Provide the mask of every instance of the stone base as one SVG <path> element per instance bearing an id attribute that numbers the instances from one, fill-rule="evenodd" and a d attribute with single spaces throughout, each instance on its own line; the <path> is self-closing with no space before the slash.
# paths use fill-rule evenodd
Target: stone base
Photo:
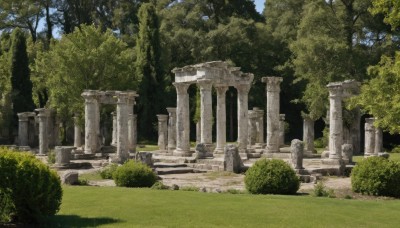
<path id="1" fill-rule="evenodd" d="M 173 156 L 186 157 L 191 157 L 193 153 L 192 151 L 183 151 L 178 149 L 173 151 Z"/>
<path id="2" fill-rule="evenodd" d="M 324 151 L 320 154 L 322 155 L 320 156 L 322 159 L 329 158 L 329 151 Z"/>
<path id="3" fill-rule="evenodd" d="M 269 158 L 287 159 L 291 159 L 291 154 L 289 153 L 265 153 L 265 151 L 262 155 L 262 157 Z"/>
<path id="4" fill-rule="evenodd" d="M 343 160 L 341 159 L 334 159 L 328 158 L 326 159 L 322 159 L 322 164 L 332 166 L 332 168 L 333 168 L 337 169 L 336 174 L 336 175 L 340 176 L 344 174 L 345 168 L 345 164 Z"/>
<path id="5" fill-rule="evenodd" d="M 242 153 L 244 152 L 240 152 L 239 155 L 242 160 L 247 160 L 248 158 L 248 154 L 246 152 Z"/>

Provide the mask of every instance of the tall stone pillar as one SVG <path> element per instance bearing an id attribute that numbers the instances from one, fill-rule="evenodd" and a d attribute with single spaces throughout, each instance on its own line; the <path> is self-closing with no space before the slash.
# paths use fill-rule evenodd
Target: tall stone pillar
<path id="1" fill-rule="evenodd" d="M 29 121 L 29 117 L 34 116 L 35 114 L 31 112 L 24 112 L 22 113 L 18 113 L 17 115 L 19 120 L 18 131 L 18 138 L 19 146 L 27 147 L 28 145 L 28 131 Z"/>
<path id="2" fill-rule="evenodd" d="M 314 130 L 314 122 L 311 118 L 307 117 L 304 117 L 303 120 L 303 135 L 304 149 L 305 155 L 311 155 L 314 151 L 314 139 L 315 135 Z"/>
<path id="3" fill-rule="evenodd" d="M 257 139 L 257 127 L 256 123 L 257 121 L 257 117 L 258 117 L 256 112 L 252 110 L 249 110 L 248 113 L 248 148 L 253 148 L 251 147 L 255 146 Z"/>
<path id="4" fill-rule="evenodd" d="M 219 86 L 221 85 L 214 87 L 216 88 L 217 96 L 217 106 L 216 115 L 217 115 L 216 122 L 216 135 L 217 133 L 216 141 L 216 147 L 214 153 L 219 154 L 220 154 L 224 153 L 224 149 L 226 142 L 226 91 L 228 90 L 228 86 Z"/>
<path id="5" fill-rule="evenodd" d="M 256 130 L 257 134 L 256 143 L 257 147 L 260 148 L 264 145 L 264 111 L 259 109 L 260 108 L 255 107 L 254 106 L 253 111 L 255 111 L 257 116 L 256 123 Z"/>
<path id="6" fill-rule="evenodd" d="M 212 124 L 213 120 L 212 111 L 212 81 L 207 79 L 201 79 L 203 80 L 198 80 L 197 82 L 200 88 L 201 104 L 201 116 L 200 120 L 201 124 L 201 143 L 203 143 L 207 145 L 211 145 L 212 143 Z"/>
<path id="7" fill-rule="evenodd" d="M 133 121 L 134 115 L 134 107 L 136 95 L 136 92 L 130 91 L 128 93 L 128 144 L 129 152 L 133 152 L 135 151 L 134 147 L 137 145 L 134 145 L 134 137 L 135 132 L 134 125 L 134 119 Z"/>
<path id="8" fill-rule="evenodd" d="M 238 126 L 238 145 L 239 153 L 243 154 L 246 153 L 247 148 L 248 134 L 248 94 L 251 86 L 248 84 L 240 84 L 235 86 L 238 92 L 237 102 Z"/>
<path id="9" fill-rule="evenodd" d="M 134 127 L 133 132 L 134 132 L 133 139 L 133 145 L 132 152 L 135 153 L 136 153 L 137 141 L 137 134 L 138 136 L 137 129 L 137 114 L 133 114 L 133 129 Z"/>
<path id="10" fill-rule="evenodd" d="M 174 155 L 179 156 L 191 156 L 190 147 L 190 137 L 189 139 L 190 134 L 189 99 L 188 95 L 187 90 L 190 84 L 184 83 L 172 83 L 176 87 L 177 95 L 177 119 L 176 123 L 177 127 L 176 129 L 177 135 L 177 143 L 176 148 L 173 153 Z"/>
<path id="11" fill-rule="evenodd" d="M 279 146 L 283 146 L 285 142 L 285 114 L 280 114 L 279 117 L 280 118 L 279 121 Z"/>
<path id="12" fill-rule="evenodd" d="M 56 113 L 55 111 L 50 109 L 49 111 L 48 109 L 47 124 L 48 144 L 49 148 L 54 148 L 56 144 L 55 132 L 56 124 L 56 120 L 55 122 L 56 117 Z"/>
<path id="13" fill-rule="evenodd" d="M 111 113 L 113 122 L 112 136 L 112 140 L 111 144 L 112 146 L 116 146 L 117 144 L 117 121 L 116 112 L 113 112 Z"/>
<path id="14" fill-rule="evenodd" d="M 157 115 L 158 121 L 158 146 L 160 151 L 166 151 L 167 147 L 167 127 L 168 115 Z"/>
<path id="15" fill-rule="evenodd" d="M 266 151 L 268 153 L 275 153 L 279 152 L 279 128 L 280 130 L 279 124 L 280 102 L 280 84 L 283 80 L 282 77 L 263 77 L 262 82 L 266 83 L 266 91 L 267 101 L 266 114 L 267 118 L 266 120 L 267 124 Z"/>
<path id="16" fill-rule="evenodd" d="M 377 156 L 378 156 L 378 154 L 383 152 L 383 133 L 381 128 L 377 127 L 376 129 L 375 127 L 375 140 L 374 155 Z"/>
<path id="17" fill-rule="evenodd" d="M 374 122 L 374 118 L 366 118 L 365 121 L 365 139 L 364 156 L 366 157 L 370 156 L 374 156 L 375 144 L 375 128 L 373 124 Z"/>
<path id="18" fill-rule="evenodd" d="M 48 151 L 49 143 L 48 138 L 49 140 L 48 133 L 48 114 L 49 114 L 48 110 L 47 110 L 43 108 L 42 108 L 34 110 L 38 112 L 39 128 L 39 155 L 46 155 Z"/>
<path id="19" fill-rule="evenodd" d="M 56 115 L 55 117 L 54 130 L 53 128 L 54 136 L 54 140 L 55 146 L 60 146 L 62 143 L 62 141 L 60 137 L 60 126 L 61 122 L 60 118 Z"/>
<path id="20" fill-rule="evenodd" d="M 329 129 L 329 159 L 336 159 L 341 160 L 342 156 L 341 152 L 342 148 L 343 140 L 343 131 L 342 108 L 342 100 L 343 88 L 341 83 L 328 83 L 329 95 L 330 107 L 329 124 L 330 128 Z"/>
<path id="21" fill-rule="evenodd" d="M 168 147 L 167 145 L 168 152 L 172 152 L 176 147 L 176 108 L 169 107 L 167 110 L 169 114 L 168 119 Z"/>
<path id="22" fill-rule="evenodd" d="M 201 142 L 201 120 L 199 120 L 196 124 L 196 144 L 202 143 Z"/>
<path id="23" fill-rule="evenodd" d="M 88 90 L 84 92 L 83 91 L 82 96 L 85 100 L 85 143 L 84 154 L 94 154 L 98 151 L 99 131 L 99 110 L 98 91 L 92 90 Z"/>
<path id="24" fill-rule="evenodd" d="M 361 119 L 361 112 L 359 107 L 358 107 L 353 110 L 352 110 L 354 118 L 352 123 L 350 127 L 350 131 L 351 139 L 352 139 L 351 143 L 353 146 L 353 153 L 356 154 L 360 154 L 361 150 L 361 129 L 360 125 Z"/>
<path id="25" fill-rule="evenodd" d="M 78 123 L 79 117 L 76 115 L 75 114 L 74 121 L 74 147 L 78 148 L 82 146 L 81 137 L 81 129 Z"/>
<path id="26" fill-rule="evenodd" d="M 122 163 L 124 163 L 128 158 L 129 160 L 129 142 L 128 137 L 129 131 L 128 133 L 129 128 L 128 124 L 129 108 L 128 102 L 129 98 L 129 94 L 126 92 L 119 92 L 116 94 L 118 99 L 117 104 L 117 149 L 116 153 L 117 157 L 117 162 Z"/>

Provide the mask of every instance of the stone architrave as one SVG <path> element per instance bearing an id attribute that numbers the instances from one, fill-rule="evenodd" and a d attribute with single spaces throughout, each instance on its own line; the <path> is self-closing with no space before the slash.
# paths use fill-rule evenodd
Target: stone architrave
<path id="1" fill-rule="evenodd" d="M 98 91 L 92 90 L 87 90 L 82 93 L 82 96 L 85 100 L 85 143 L 84 154 L 95 154 L 99 149 L 99 123 L 100 119 L 99 114 L 99 102 Z"/>
<path id="2" fill-rule="evenodd" d="M 235 86 L 238 92 L 237 99 L 237 105 L 238 127 L 238 145 L 239 153 L 246 153 L 247 148 L 248 134 L 248 94 L 250 90 L 251 86 L 248 84 L 240 84 Z"/>
<path id="3" fill-rule="evenodd" d="M 173 83 L 176 89 L 177 93 L 177 119 L 176 123 L 177 141 L 176 149 L 174 150 L 173 154 L 177 156 L 191 156 L 190 147 L 190 129 L 189 106 L 189 98 L 187 90 L 190 84 L 186 83 Z"/>
<path id="4" fill-rule="evenodd" d="M 284 146 L 285 140 L 285 114 L 280 114 L 279 117 L 280 117 L 279 126 L 279 147 Z"/>
<path id="5" fill-rule="evenodd" d="M 342 147 L 342 156 L 343 160 L 345 163 L 346 164 L 352 163 L 353 149 L 353 145 L 351 144 L 343 144 Z"/>
<path id="6" fill-rule="evenodd" d="M 203 80 L 198 80 L 197 83 L 199 85 L 200 89 L 201 105 L 200 103 L 201 109 L 200 115 L 201 131 L 201 143 L 208 145 L 212 144 L 212 124 L 213 120 L 212 111 L 212 81 L 208 79 L 201 79 Z"/>
<path id="7" fill-rule="evenodd" d="M 314 130 L 314 122 L 311 118 L 307 117 L 304 117 L 303 120 L 303 136 L 304 148 L 305 155 L 311 155 L 313 152 L 314 154 L 314 139 L 315 135 Z"/>
<path id="8" fill-rule="evenodd" d="M 217 136 L 216 139 L 216 147 L 214 153 L 218 154 L 219 153 L 223 153 L 224 151 L 224 147 L 226 143 L 226 91 L 228 90 L 228 86 L 218 85 L 216 86 L 215 86 L 217 94 L 217 105 L 216 116 L 217 114 L 216 123 L 216 132 Z"/>
<path id="9" fill-rule="evenodd" d="M 167 136 L 168 128 L 167 130 L 168 122 L 167 124 L 168 119 L 168 115 L 157 115 L 158 121 L 158 146 L 160 151 L 166 151 L 167 149 Z"/>
<path id="10" fill-rule="evenodd" d="M 255 111 L 257 116 L 256 123 L 256 131 L 257 135 L 256 140 L 256 144 L 258 147 L 262 147 L 264 144 L 264 111 L 259 108 L 255 107 L 253 107 L 253 111 Z"/>
<path id="11" fill-rule="evenodd" d="M 31 112 L 22 112 L 24 113 L 19 113 L 17 114 L 19 122 L 18 129 L 18 140 L 19 146 L 26 147 L 28 146 L 28 135 L 29 117 L 35 116 L 35 113 Z"/>
<path id="12" fill-rule="evenodd" d="M 376 130 L 373 124 L 374 122 L 374 118 L 366 118 L 365 121 L 365 139 L 364 156 L 366 157 L 375 155 L 375 132 Z"/>
<path id="13" fill-rule="evenodd" d="M 78 148 L 82 146 L 82 134 L 80 126 L 79 127 L 78 121 L 79 117 L 76 115 L 75 114 L 74 121 L 74 147 Z"/>
<path id="14" fill-rule="evenodd" d="M 48 151 L 49 145 L 49 140 L 48 142 L 49 137 L 48 136 L 48 118 L 49 114 L 48 110 L 47 110 L 43 108 L 42 108 L 34 110 L 38 112 L 39 128 L 39 155 L 46 155 Z"/>
<path id="15" fill-rule="evenodd" d="M 303 159 L 304 147 L 304 143 L 301 141 L 297 139 L 295 139 L 291 141 L 291 146 L 290 151 L 291 149 L 291 154 L 292 164 L 295 170 L 299 170 L 304 169 L 303 166 Z"/>
<path id="16" fill-rule="evenodd" d="M 343 140 L 343 131 L 342 108 L 342 100 L 343 90 L 342 83 L 334 82 L 336 83 L 330 83 L 327 85 L 329 92 L 330 109 L 329 110 L 329 127 L 330 125 L 329 132 L 329 159 L 341 160 L 342 156 L 341 152 L 342 148 Z"/>
<path id="17" fill-rule="evenodd" d="M 381 128 L 377 127 L 376 129 L 375 127 L 375 140 L 374 151 L 374 155 L 377 156 L 381 153 L 383 152 L 383 133 Z"/>
<path id="18" fill-rule="evenodd" d="M 129 93 L 127 92 L 117 92 L 117 95 L 116 93 L 118 99 L 117 104 L 117 148 L 116 155 L 117 153 L 117 158 L 116 158 L 118 163 L 123 163 L 127 160 L 129 159 L 129 142 L 128 137 L 129 131 L 128 133 L 129 128 L 128 124 L 129 108 L 128 101 L 129 103 Z"/>
<path id="19" fill-rule="evenodd" d="M 168 147 L 167 145 L 168 152 L 172 152 L 176 147 L 176 108 L 169 107 L 167 110 L 169 114 L 168 119 L 168 134 L 167 132 L 168 140 Z"/>
<path id="20" fill-rule="evenodd" d="M 255 146 L 257 139 L 257 127 L 256 123 L 257 119 L 257 113 L 255 112 L 256 111 L 250 110 L 248 112 L 248 147 L 250 148 L 253 146 Z"/>
<path id="21" fill-rule="evenodd" d="M 243 166 L 243 163 L 240 156 L 239 155 L 238 147 L 235 145 L 229 144 L 225 146 L 224 151 L 224 171 L 238 173 L 240 173 Z"/>
<path id="22" fill-rule="evenodd" d="M 280 130 L 279 124 L 280 102 L 280 84 L 283 80 L 282 77 L 263 77 L 262 82 L 266 83 L 266 92 L 267 100 L 266 115 L 267 129 L 266 144 L 267 142 L 266 149 L 266 153 L 275 153 L 279 152 L 279 128 Z"/>
<path id="23" fill-rule="evenodd" d="M 116 112 L 112 112 L 111 115 L 112 115 L 113 123 L 112 136 L 112 140 L 111 144 L 112 146 L 116 146 L 117 144 L 117 121 Z"/>

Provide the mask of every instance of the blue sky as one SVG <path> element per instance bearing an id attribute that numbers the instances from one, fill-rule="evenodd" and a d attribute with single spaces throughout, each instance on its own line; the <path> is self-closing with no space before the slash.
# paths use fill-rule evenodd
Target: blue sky
<path id="1" fill-rule="evenodd" d="M 257 11 L 261 13 L 263 11 L 264 7 L 265 0 L 256 0 L 254 1 L 256 6 Z"/>

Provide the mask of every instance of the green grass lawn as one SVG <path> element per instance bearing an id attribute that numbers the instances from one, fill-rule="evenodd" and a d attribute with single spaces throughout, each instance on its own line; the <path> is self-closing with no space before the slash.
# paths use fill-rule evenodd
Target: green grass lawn
<path id="1" fill-rule="evenodd" d="M 96 226 L 109 227 L 397 227 L 400 222 L 399 212 L 400 206 L 400 200 L 353 200 L 322 198 L 317 198 L 309 196 L 289 196 L 255 195 L 243 194 L 237 195 L 163 190 L 118 188 L 112 187 L 65 186 L 63 200 L 60 212 L 48 222 L 50 227 L 92 227 Z"/>

